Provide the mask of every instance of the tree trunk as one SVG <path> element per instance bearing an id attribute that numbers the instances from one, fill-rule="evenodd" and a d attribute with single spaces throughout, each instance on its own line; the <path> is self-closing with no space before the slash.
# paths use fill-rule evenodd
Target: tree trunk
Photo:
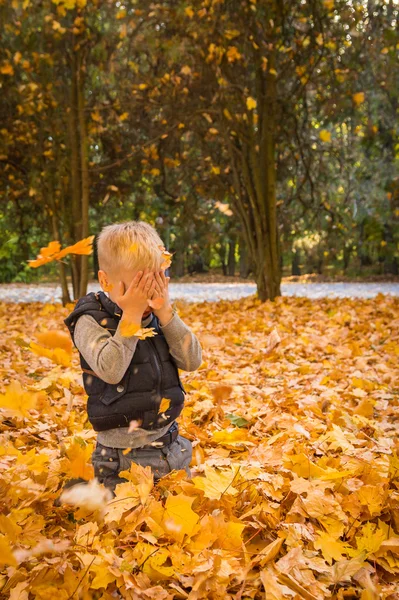
<path id="1" fill-rule="evenodd" d="M 351 255 L 353 251 L 353 245 L 351 244 L 349 245 L 344 245 L 343 252 L 343 271 L 345 275 L 349 266 Z"/>
<path id="2" fill-rule="evenodd" d="M 248 278 L 250 271 L 250 267 L 248 259 L 248 254 L 247 247 L 244 240 L 240 238 L 239 249 L 239 256 L 240 254 L 239 263 L 239 267 L 240 277 L 246 279 Z"/>
<path id="3" fill-rule="evenodd" d="M 72 51 L 71 70 L 70 104 L 67 114 L 70 151 L 71 211 L 69 222 L 69 244 L 73 244 L 81 239 L 81 231 L 82 225 L 80 209 L 81 185 L 79 151 L 79 128 L 78 119 L 77 76 L 78 67 L 76 53 Z M 80 257 L 76 255 L 71 255 L 70 258 L 73 295 L 75 301 L 79 296 L 80 264 Z"/>
<path id="4" fill-rule="evenodd" d="M 218 250 L 218 253 L 220 258 L 222 270 L 223 275 L 226 276 L 227 274 L 226 255 L 226 250 L 227 246 L 224 242 L 220 242 L 220 246 Z"/>
<path id="5" fill-rule="evenodd" d="M 292 276 L 299 276 L 301 275 L 300 262 L 300 251 L 298 250 L 293 250 L 292 255 L 292 261 L 291 272 Z"/>
<path id="6" fill-rule="evenodd" d="M 85 102 L 84 99 L 84 75 L 82 61 L 80 60 L 78 64 L 78 84 L 77 88 L 78 104 L 78 115 L 80 139 L 80 155 L 81 177 L 81 212 L 82 222 L 81 239 L 89 237 L 89 182 L 88 159 L 88 144 L 84 111 Z M 88 261 L 89 257 L 86 255 L 80 255 L 80 266 L 81 264 L 79 287 L 79 297 L 83 296 L 87 293 L 88 275 Z"/>
<path id="7" fill-rule="evenodd" d="M 71 302 L 71 300 L 67 283 L 66 271 L 64 262 L 61 260 L 58 261 L 59 274 L 62 291 L 62 305 L 65 306 L 66 304 Z M 51 209 L 51 218 L 53 235 L 53 239 L 60 241 L 60 236 L 57 219 L 54 209 Z"/>
<path id="8" fill-rule="evenodd" d="M 228 271 L 228 275 L 234 277 L 235 273 L 235 268 L 236 264 L 235 257 L 236 242 L 236 238 L 233 238 L 233 239 L 229 241 L 228 258 L 228 262 L 227 267 Z"/>

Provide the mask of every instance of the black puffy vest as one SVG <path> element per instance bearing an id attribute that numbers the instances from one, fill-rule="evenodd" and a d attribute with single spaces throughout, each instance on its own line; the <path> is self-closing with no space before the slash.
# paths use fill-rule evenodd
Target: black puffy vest
<path id="1" fill-rule="evenodd" d="M 148 326 L 154 328 L 158 334 L 153 337 L 138 341 L 133 357 L 121 381 L 117 384 L 109 384 L 97 376 L 79 352 L 85 390 L 88 396 L 87 406 L 88 418 L 95 431 L 101 431 L 113 428 L 128 426 L 131 420 L 143 420 L 141 427 L 148 430 L 156 430 L 175 420 L 183 409 L 185 392 L 179 377 L 178 370 L 160 326 L 158 318 L 154 315 Z M 64 321 L 74 342 L 74 328 L 78 317 L 84 314 L 90 315 L 113 336 L 124 311 L 101 291 L 96 293 L 91 292 L 77 301 L 74 309 Z M 169 407 L 163 414 L 159 413 L 160 402 L 163 398 L 170 399 Z"/>

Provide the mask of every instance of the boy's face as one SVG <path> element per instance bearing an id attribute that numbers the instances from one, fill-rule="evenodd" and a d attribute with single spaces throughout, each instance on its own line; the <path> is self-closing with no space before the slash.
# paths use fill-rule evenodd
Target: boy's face
<path id="1" fill-rule="evenodd" d="M 107 292 L 110 298 L 113 302 L 117 303 L 118 287 L 119 281 L 123 281 L 125 292 L 140 269 L 134 270 L 121 270 L 117 272 L 98 270 L 98 278 L 101 286 L 104 291 Z M 143 319 L 153 311 L 147 304 L 147 307 L 143 313 Z"/>

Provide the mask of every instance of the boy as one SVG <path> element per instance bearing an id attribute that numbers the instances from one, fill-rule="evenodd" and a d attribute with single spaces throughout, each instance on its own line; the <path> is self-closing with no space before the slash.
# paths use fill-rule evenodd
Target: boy
<path id="1" fill-rule="evenodd" d="M 178 368 L 188 371 L 195 371 L 202 363 L 202 353 L 199 341 L 171 306 L 168 290 L 169 279 L 161 268 L 163 261 L 163 243 L 153 227 L 143 222 L 130 221 L 104 227 L 97 240 L 99 266 L 98 277 L 103 291 L 88 294 L 78 300 L 73 311 L 64 321 L 79 352 L 85 390 L 88 396 L 87 408 L 89 421 L 98 433 L 96 447 L 92 455 L 95 477 L 114 493 L 115 486 L 125 480 L 118 473 L 129 468 L 132 462 L 151 467 L 155 481 L 173 470 L 184 469 L 191 478 L 189 466 L 192 456 L 192 445 L 188 439 L 179 435 L 176 419 L 183 408 L 185 392 L 179 377 Z M 130 332 L 141 328 L 154 328 L 158 335 L 141 339 Z"/>

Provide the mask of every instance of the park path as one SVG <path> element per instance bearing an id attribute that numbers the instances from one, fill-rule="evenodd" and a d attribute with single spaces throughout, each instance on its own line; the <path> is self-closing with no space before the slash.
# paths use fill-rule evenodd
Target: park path
<path id="1" fill-rule="evenodd" d="M 379 293 L 399 296 L 399 283 L 385 283 L 288 283 L 282 284 L 282 295 L 287 296 L 300 296 L 315 299 L 327 297 L 332 298 L 344 298 L 348 297 L 361 298 L 373 298 Z M 192 302 L 227 300 L 233 300 L 252 295 L 257 291 L 254 283 L 170 283 L 171 299 L 181 299 Z M 59 285 L 53 284 L 38 285 L 34 284 L 0 284 L 0 302 L 9 302 L 13 303 L 30 302 L 56 303 L 61 302 L 61 289 Z M 90 283 L 87 291 L 96 291 L 101 289 L 98 283 Z"/>

